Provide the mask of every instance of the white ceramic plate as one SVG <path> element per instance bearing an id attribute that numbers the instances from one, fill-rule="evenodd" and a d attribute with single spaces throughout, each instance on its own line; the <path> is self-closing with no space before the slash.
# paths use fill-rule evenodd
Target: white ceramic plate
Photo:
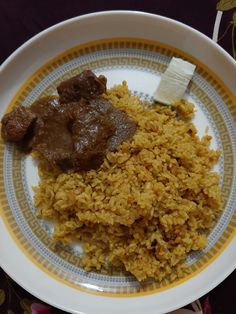
<path id="1" fill-rule="evenodd" d="M 0 263 L 4 270 L 23 287 L 44 301 L 72 313 L 99 314 L 133 314 L 151 314 L 164 313 L 182 306 L 201 296 L 213 288 L 232 272 L 236 265 L 236 178 L 235 174 L 236 138 L 235 122 L 236 118 L 236 63 L 227 53 L 204 35 L 182 24 L 166 18 L 145 13 L 124 11 L 114 11 L 86 15 L 63 22 L 37 35 L 12 54 L 1 67 L 0 104 L 1 116 L 9 108 L 17 103 L 28 105 L 40 96 L 54 93 L 57 82 L 82 70 L 88 68 L 107 76 L 109 86 L 126 80 L 132 92 L 143 98 L 150 98 L 155 89 L 164 70 L 173 55 L 184 58 L 197 65 L 197 69 L 186 95 L 195 105 L 197 109 L 195 121 L 200 136 L 204 134 L 207 126 L 213 138 L 212 147 L 222 149 L 222 155 L 216 169 L 220 174 L 220 181 L 224 203 L 224 212 L 209 236 L 209 243 L 206 249 L 190 256 L 187 261 L 191 266 L 191 274 L 172 285 L 147 283 L 141 286 L 131 277 L 116 273 L 112 275 L 91 273 L 86 273 L 78 266 L 80 261 L 80 250 L 75 246 L 62 247 L 53 245 L 51 238 L 51 225 L 36 219 L 33 198 L 32 186 L 38 182 L 37 171 L 30 157 L 24 158 L 10 145 L 0 145 L 1 184 L 0 253 Z"/>

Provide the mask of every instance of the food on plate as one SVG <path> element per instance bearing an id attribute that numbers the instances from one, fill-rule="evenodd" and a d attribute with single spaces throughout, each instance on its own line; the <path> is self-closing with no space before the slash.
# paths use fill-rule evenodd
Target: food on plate
<path id="1" fill-rule="evenodd" d="M 1 132 L 2 137 L 5 142 L 20 142 L 25 136 L 33 122 L 35 121 L 36 117 L 33 112 L 32 112 L 27 108 L 23 106 L 17 106 L 9 113 L 5 114 L 1 121 L 2 125 Z"/>
<path id="2" fill-rule="evenodd" d="M 173 57 L 170 62 L 166 70 L 162 75 L 161 80 L 154 94 L 154 100 L 160 103 L 168 105 L 172 105 L 176 100 L 182 99 L 189 83 L 194 73 L 196 66 L 193 64 L 180 58 Z"/>
<path id="3" fill-rule="evenodd" d="M 57 89 L 58 93 L 60 97 L 60 102 L 65 103 L 74 102 L 80 100 L 81 98 L 88 99 L 95 98 L 99 95 L 101 95 L 106 92 L 106 87 L 107 79 L 102 74 L 98 77 L 90 70 L 85 70 L 79 74 L 67 80 L 61 82 Z"/>
<path id="4" fill-rule="evenodd" d="M 37 102 L 29 107 L 31 120 L 23 124 L 23 129 L 9 139 L 18 144 L 28 128 L 37 128 L 37 123 L 46 125 L 44 136 L 47 142 L 47 121 L 40 113 L 41 103 L 53 112 L 53 122 L 58 134 L 67 124 L 69 133 L 76 136 L 89 151 L 85 158 L 76 151 L 77 158 L 72 159 L 76 166 L 71 167 L 66 158 L 57 159 L 49 157 L 54 151 L 53 143 L 49 156 L 34 138 L 27 142 L 34 155 L 39 161 L 39 185 L 34 188 L 35 195 L 34 202 L 42 219 L 51 219 L 55 220 L 54 239 L 67 244 L 75 240 L 81 243 L 84 253 L 80 264 L 86 271 L 97 271 L 114 269 L 122 269 L 132 274 L 140 281 L 152 278 L 158 281 L 166 280 L 173 281 L 183 276 L 187 270 L 185 262 L 187 255 L 192 252 L 203 249 L 207 244 L 207 235 L 212 228 L 221 211 L 221 195 L 219 187 L 219 175 L 211 170 L 218 160 L 221 152 L 210 148 L 211 137 L 206 135 L 199 139 L 195 125 L 190 121 L 194 114 L 194 106 L 185 100 L 176 100 L 173 106 L 163 106 L 145 102 L 130 93 L 126 82 L 106 90 L 106 78 L 96 77 L 89 71 L 89 83 L 83 84 L 81 80 L 85 73 L 60 84 L 58 88 L 59 98 L 51 97 Z M 72 123 L 61 125 L 60 115 L 63 110 L 68 110 Z M 96 135 L 94 140 L 87 144 L 87 137 L 94 127 Z M 5 115 L 2 132 L 3 138 L 8 139 L 6 130 L 7 120 Z M 25 112 L 16 108 L 17 115 L 25 117 Z M 60 156 L 67 153 L 67 148 L 63 149 Z M 95 87 L 90 89 L 91 81 L 95 83 Z M 99 136 L 106 131 L 106 137 Z M 54 135 L 48 135 L 52 142 Z M 103 154 L 102 160 L 97 152 Z"/>
<path id="5" fill-rule="evenodd" d="M 65 170 L 71 169 L 78 170 L 87 170 L 93 168 L 98 168 L 103 162 L 106 152 L 115 150 L 122 142 L 127 140 L 134 134 L 136 127 L 134 122 L 130 119 L 126 113 L 116 108 L 107 100 L 102 95 L 106 90 L 106 78 L 103 76 L 96 77 L 89 69 L 76 76 L 61 83 L 58 87 L 59 98 L 51 96 L 42 98 L 33 103 L 30 107 L 17 106 L 11 112 L 6 114 L 2 120 L 2 136 L 5 141 L 14 142 L 25 152 L 33 151 L 39 153 L 49 162 L 53 165 Z"/>

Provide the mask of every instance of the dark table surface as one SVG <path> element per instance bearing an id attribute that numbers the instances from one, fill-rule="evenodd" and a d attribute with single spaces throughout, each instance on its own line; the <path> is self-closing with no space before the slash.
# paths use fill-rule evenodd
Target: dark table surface
<path id="1" fill-rule="evenodd" d="M 207 0 L 203 1 L 195 0 L 127 0 L 123 1 L 105 0 L 96 1 L 86 0 L 47 0 L 36 1 L 24 0 L 0 0 L 0 64 L 17 48 L 31 37 L 50 26 L 66 19 L 80 15 L 97 11 L 110 10 L 138 10 L 158 14 L 172 18 L 191 26 L 212 38 L 217 12 L 221 11 L 223 12 L 220 23 L 219 32 L 217 36 L 218 43 L 236 59 L 236 0 Z M 13 281 L 0 268 L 0 314 L 25 314 L 30 313 L 30 304 L 34 302 L 41 302 L 25 291 Z M 208 294 L 212 309 L 212 314 L 236 314 L 235 295 L 236 297 L 236 271 L 234 271 L 226 280 Z M 56 309 L 52 309 L 52 313 L 64 313 Z"/>

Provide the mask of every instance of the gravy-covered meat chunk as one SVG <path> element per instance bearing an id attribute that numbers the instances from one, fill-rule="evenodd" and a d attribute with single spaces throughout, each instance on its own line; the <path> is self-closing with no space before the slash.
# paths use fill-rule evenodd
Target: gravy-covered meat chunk
<path id="1" fill-rule="evenodd" d="M 18 142 L 22 141 L 26 134 L 33 121 L 35 121 L 36 117 L 34 113 L 28 108 L 19 105 L 15 107 L 12 111 L 4 115 L 4 116 L 1 121 L 2 125 L 1 132 L 2 137 L 5 142 Z"/>
<path id="2" fill-rule="evenodd" d="M 136 130 L 136 124 L 131 120 L 127 114 L 119 109 L 112 106 L 112 104 L 103 98 L 95 98 L 90 101 L 91 107 L 105 115 L 107 120 L 113 125 L 113 131 L 112 136 L 109 137 L 107 141 L 107 149 L 108 151 L 112 151 L 116 149 L 122 142 L 127 140 L 133 136 Z"/>
<path id="3" fill-rule="evenodd" d="M 43 155 L 45 159 L 49 161 L 52 165 L 57 166 L 63 162 L 68 163 L 68 159 L 70 159 L 73 152 L 73 142 L 71 137 L 71 133 L 68 127 L 69 118 L 59 110 L 59 103 L 57 99 L 52 97 L 46 97 L 48 98 L 43 98 L 37 101 L 31 105 L 31 109 L 37 116 L 37 120 L 34 127 L 34 136 L 30 144 L 34 150 L 39 152 Z"/>
<path id="4" fill-rule="evenodd" d="M 114 126 L 107 116 L 102 113 L 91 108 L 88 108 L 91 110 L 83 111 L 74 122 L 72 128 L 72 136 L 74 144 L 74 155 L 76 162 L 76 168 L 85 170 L 98 168 L 102 164 L 105 154 L 107 151 L 107 144 L 108 140 L 113 134 L 115 130 Z"/>
<path id="5" fill-rule="evenodd" d="M 102 74 L 98 77 L 90 70 L 86 70 L 81 73 L 67 80 L 62 82 L 57 88 L 58 93 L 60 97 L 60 103 L 66 103 L 80 100 L 82 97 L 88 99 L 95 97 L 102 94 L 106 91 L 106 84 L 107 80 Z"/>

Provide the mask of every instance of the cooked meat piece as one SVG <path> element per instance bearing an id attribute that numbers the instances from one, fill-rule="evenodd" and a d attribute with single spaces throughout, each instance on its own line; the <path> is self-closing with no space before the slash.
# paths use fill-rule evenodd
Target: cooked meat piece
<path id="1" fill-rule="evenodd" d="M 65 103 L 77 101 L 82 97 L 88 99 L 95 97 L 102 94 L 106 91 L 106 82 L 107 82 L 106 78 L 102 75 L 98 77 L 90 70 L 86 70 L 81 73 L 67 80 L 62 82 L 57 88 L 58 93 L 60 97 L 60 102 Z"/>
<path id="2" fill-rule="evenodd" d="M 136 130 L 136 124 L 131 120 L 127 114 L 119 109 L 112 106 L 112 104 L 103 98 L 95 98 L 90 101 L 92 107 L 101 112 L 105 115 L 107 116 L 107 118 L 113 126 L 113 134 L 109 138 L 107 141 L 107 149 L 108 151 L 112 151 L 116 149 L 122 142 L 127 140 L 133 136 Z"/>
<path id="3" fill-rule="evenodd" d="M 115 132 L 115 128 L 113 124 L 110 120 L 108 116 L 103 113 L 98 111 L 89 104 L 89 108 L 78 114 L 72 126 L 72 136 L 74 144 L 74 153 L 73 155 L 76 161 L 75 164 L 75 168 L 86 170 L 91 169 L 95 169 L 99 167 L 102 163 L 106 152 L 107 152 L 107 143 L 109 139 Z"/>
<path id="4" fill-rule="evenodd" d="M 37 120 L 34 131 L 35 135 L 32 141 L 32 145 L 34 149 L 42 153 L 48 161 L 53 164 L 57 164 L 57 160 L 68 158 L 72 154 L 73 150 L 73 142 L 71 137 L 71 133 L 67 126 L 67 120 L 62 118 L 61 114 L 55 111 L 55 114 L 49 117 L 43 117 Z"/>
<path id="5" fill-rule="evenodd" d="M 16 106 L 12 111 L 4 115 L 4 116 L 1 121 L 2 125 L 1 132 L 2 138 L 7 142 L 20 142 L 25 136 L 27 132 L 27 131 L 36 118 L 35 114 L 31 112 L 32 111 L 28 108 L 23 106 Z"/>
<path id="6" fill-rule="evenodd" d="M 31 105 L 31 109 L 37 116 L 37 120 L 34 127 L 34 136 L 32 139 L 30 144 L 33 149 L 41 153 L 52 165 L 57 166 L 58 162 L 69 159 L 73 152 L 73 142 L 71 137 L 71 133 L 68 127 L 69 120 L 66 114 L 62 114 L 64 113 L 59 111 L 59 100 L 55 97 L 46 97 L 40 99 Z"/>

